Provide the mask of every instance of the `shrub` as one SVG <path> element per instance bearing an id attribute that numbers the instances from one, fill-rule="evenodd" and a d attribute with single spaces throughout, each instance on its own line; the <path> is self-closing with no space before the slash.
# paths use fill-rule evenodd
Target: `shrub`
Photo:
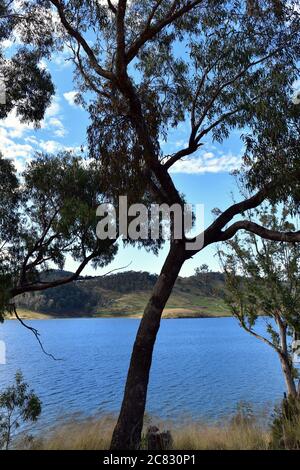
<path id="1" fill-rule="evenodd" d="M 28 384 L 24 382 L 22 373 L 19 370 L 15 375 L 15 383 L 4 390 L 0 395 L 0 449 L 8 450 L 11 442 L 21 422 L 32 421 L 36 421 L 41 412 L 41 403 L 39 399 L 32 390 L 28 390 Z"/>

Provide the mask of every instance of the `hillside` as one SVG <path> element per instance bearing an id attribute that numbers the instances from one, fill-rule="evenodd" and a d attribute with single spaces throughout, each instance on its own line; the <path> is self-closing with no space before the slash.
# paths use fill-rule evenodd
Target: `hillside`
<path id="1" fill-rule="evenodd" d="M 122 316 L 139 317 L 142 313 L 156 280 L 158 276 L 143 272 L 128 271 L 104 277 L 82 277 L 74 283 L 46 291 L 23 295 L 16 300 L 20 314 L 24 317 L 29 318 L 78 317 L 101 317 Z M 221 273 L 204 273 L 186 278 L 179 277 L 163 314 L 163 318 L 200 317 L 209 317 L 228 316 L 229 312 L 223 300 L 224 278 Z"/>

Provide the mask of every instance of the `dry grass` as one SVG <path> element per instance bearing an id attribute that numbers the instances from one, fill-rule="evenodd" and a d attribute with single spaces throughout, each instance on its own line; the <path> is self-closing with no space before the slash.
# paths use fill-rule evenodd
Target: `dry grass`
<path id="1" fill-rule="evenodd" d="M 51 315 L 38 312 L 34 312 L 30 310 L 21 308 L 18 308 L 18 313 L 19 317 L 25 320 L 40 319 L 51 319 L 55 317 Z M 16 320 L 16 318 L 14 314 L 7 314 L 6 317 L 7 320 Z"/>
<path id="2" fill-rule="evenodd" d="M 292 422 L 291 422 L 287 420 L 283 423 L 284 431 L 282 440 L 283 448 L 291 450 L 299 450 L 300 448 L 300 418 L 298 418 L 298 419 Z"/>
<path id="3" fill-rule="evenodd" d="M 195 422 L 179 426 L 168 424 L 159 423 L 160 430 L 169 429 L 174 440 L 173 449 L 184 450 L 217 450 L 222 449 L 227 450 L 234 449 L 238 450 L 259 449 L 268 449 L 270 438 L 269 432 L 265 430 L 255 423 L 245 423 L 247 422 L 235 423 L 230 422 L 222 425 L 205 425 Z M 114 417 L 108 416 L 100 419 L 76 420 L 58 426 L 42 437 L 35 438 L 26 448 L 37 450 L 97 450 L 108 449 L 115 421 Z M 24 446 L 19 444 L 19 448 Z"/>
<path id="4" fill-rule="evenodd" d="M 42 437 L 35 438 L 29 446 L 32 450 L 104 450 L 109 448 L 110 440 L 114 426 L 115 420 L 109 416 L 98 419 L 74 420 L 61 425 L 54 428 L 47 434 Z"/>
<path id="5" fill-rule="evenodd" d="M 300 404 L 299 400 L 291 397 L 289 399 L 282 402 L 281 407 L 277 407 L 275 410 L 275 419 L 274 419 L 271 427 L 272 433 L 272 440 L 271 444 L 272 448 L 276 448 L 290 450 L 300 450 Z"/>
<path id="6" fill-rule="evenodd" d="M 192 423 L 180 429 L 175 429 L 172 433 L 174 440 L 174 449 L 183 450 L 249 450 L 253 449 L 260 450 L 264 450 L 268 449 L 270 440 L 269 432 L 263 429 L 259 426 L 255 424 L 244 423 L 234 424 L 227 424 L 216 426 L 201 425 L 196 423 Z"/>

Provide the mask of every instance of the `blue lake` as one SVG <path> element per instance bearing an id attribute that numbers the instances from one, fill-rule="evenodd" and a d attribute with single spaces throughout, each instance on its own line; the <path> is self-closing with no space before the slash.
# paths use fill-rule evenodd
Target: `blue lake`
<path id="1" fill-rule="evenodd" d="M 208 421 L 223 418 L 234 412 L 239 401 L 252 402 L 255 408 L 271 408 L 283 395 L 284 385 L 277 356 L 270 348 L 242 330 L 233 318 L 214 319 L 180 319 L 162 321 L 155 350 L 150 382 L 147 406 L 148 413 L 167 419 L 179 419 L 183 417 L 191 417 Z M 54 424 L 60 417 L 78 412 L 88 416 L 101 413 L 117 412 L 120 406 L 130 354 L 139 320 L 138 319 L 82 319 L 36 320 L 27 323 L 39 330 L 45 349 L 62 360 L 55 361 L 44 355 L 33 335 L 16 321 L 6 321 L 0 328 L 0 340 L 5 340 L 7 352 L 7 364 L 0 366 L 0 390 L 11 382 L 17 369 L 21 369 L 26 379 L 43 401 L 43 410 L 39 426 Z"/>

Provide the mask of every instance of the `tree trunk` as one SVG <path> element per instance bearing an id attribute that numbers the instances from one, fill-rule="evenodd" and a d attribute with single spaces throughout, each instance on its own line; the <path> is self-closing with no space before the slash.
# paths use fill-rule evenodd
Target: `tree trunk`
<path id="1" fill-rule="evenodd" d="M 279 313 L 275 318 L 277 324 L 279 328 L 279 332 L 281 347 L 281 352 L 279 352 L 279 356 L 283 373 L 285 379 L 288 396 L 297 397 L 297 391 L 295 381 L 293 375 L 293 367 L 290 356 L 289 356 L 287 340 L 287 326 L 285 322 L 284 322 L 281 317 Z"/>
<path id="2" fill-rule="evenodd" d="M 288 396 L 291 396 L 296 397 L 297 395 L 297 390 L 294 378 L 293 379 L 292 367 L 288 358 L 284 355 L 280 355 L 280 360 L 283 373 L 285 380 Z"/>
<path id="3" fill-rule="evenodd" d="M 154 288 L 150 299 L 145 309 L 137 334 L 132 353 L 121 410 L 116 426 L 113 433 L 111 445 L 111 450 L 139 449 L 140 443 L 146 401 L 149 376 L 152 360 L 153 350 L 160 324 L 161 317 L 163 310 L 170 295 L 181 268 L 185 260 L 185 253 L 183 241 L 176 241 L 171 244 L 170 250 Z"/>

